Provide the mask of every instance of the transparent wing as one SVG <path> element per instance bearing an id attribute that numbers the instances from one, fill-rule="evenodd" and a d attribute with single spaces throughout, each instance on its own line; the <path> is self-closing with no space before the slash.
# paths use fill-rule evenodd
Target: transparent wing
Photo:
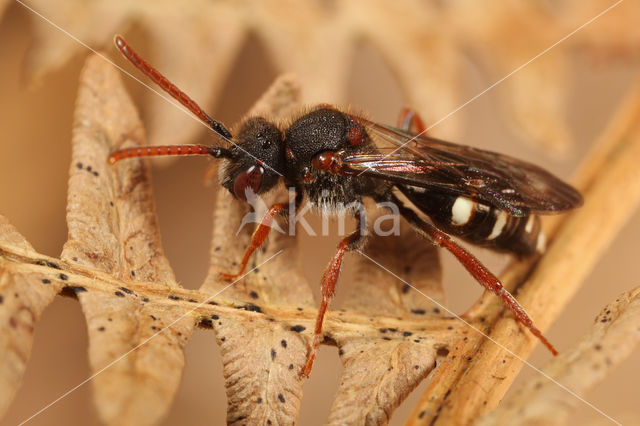
<path id="1" fill-rule="evenodd" d="M 582 197 L 575 189 L 540 167 L 505 155 L 447 142 L 423 135 L 418 136 L 402 130 L 372 122 L 353 115 L 353 120 L 363 125 L 379 149 L 379 153 L 373 154 L 344 156 L 343 167 L 349 174 L 362 174 L 402 184 L 433 189 L 464 196 L 506 211 L 515 216 L 522 216 L 530 213 L 549 214 L 574 208 L 582 204 Z"/>

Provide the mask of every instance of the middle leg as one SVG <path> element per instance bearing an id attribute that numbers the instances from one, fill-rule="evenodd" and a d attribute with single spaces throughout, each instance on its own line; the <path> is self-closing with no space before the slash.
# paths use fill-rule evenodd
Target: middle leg
<path id="1" fill-rule="evenodd" d="M 322 275 L 321 285 L 322 301 L 317 315 L 312 345 L 305 365 L 302 371 L 302 375 L 308 377 L 312 369 L 320 342 L 322 333 L 323 322 L 330 300 L 334 297 L 336 284 L 340 273 L 343 258 L 346 252 L 354 250 L 360 247 L 364 241 L 364 237 L 366 232 L 366 226 L 360 212 L 355 212 L 354 217 L 357 222 L 358 229 L 341 241 L 338 245 L 336 253 Z"/>

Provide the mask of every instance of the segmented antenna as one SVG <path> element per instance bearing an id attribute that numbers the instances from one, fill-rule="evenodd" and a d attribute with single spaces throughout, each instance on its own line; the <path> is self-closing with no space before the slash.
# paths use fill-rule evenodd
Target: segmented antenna
<path id="1" fill-rule="evenodd" d="M 188 109 L 204 122 L 209 125 L 211 129 L 224 138 L 230 141 L 232 137 L 231 133 L 219 122 L 214 120 L 200 108 L 201 107 L 157 70 L 143 59 L 127 43 L 120 35 L 116 35 L 114 41 L 117 47 L 121 52 L 130 62 L 159 86 L 166 92 Z"/>
<path id="2" fill-rule="evenodd" d="M 231 152 L 227 149 L 202 145 L 170 145 L 168 146 L 158 146 L 140 147 L 124 149 L 114 152 L 108 157 L 109 164 L 113 165 L 118 161 L 123 159 L 135 157 L 160 156 L 196 155 L 210 155 L 216 158 L 230 158 Z"/>

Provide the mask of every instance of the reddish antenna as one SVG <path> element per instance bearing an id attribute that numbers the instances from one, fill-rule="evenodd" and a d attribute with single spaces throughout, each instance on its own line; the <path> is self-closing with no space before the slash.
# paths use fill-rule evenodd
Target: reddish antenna
<path id="1" fill-rule="evenodd" d="M 221 123 L 212 119 L 198 104 L 171 82 L 161 73 L 142 58 L 120 35 L 115 35 L 114 40 L 115 44 L 120 51 L 132 64 L 153 81 L 161 88 L 188 109 L 215 132 L 230 143 L 233 136 Z M 172 145 L 166 146 L 140 147 L 120 150 L 111 154 L 108 159 L 109 164 L 113 164 L 122 159 L 135 157 L 154 156 L 197 155 L 211 155 L 217 158 L 231 158 L 231 152 L 227 149 L 202 145 Z"/>
<path id="2" fill-rule="evenodd" d="M 115 44 L 124 56 L 143 73 L 156 83 L 160 87 L 192 112 L 218 134 L 229 141 L 232 137 L 231 133 L 221 123 L 214 120 L 200 108 L 200 106 L 170 81 L 156 69 L 144 60 L 138 53 L 134 51 L 120 35 L 115 35 L 114 40 Z"/>

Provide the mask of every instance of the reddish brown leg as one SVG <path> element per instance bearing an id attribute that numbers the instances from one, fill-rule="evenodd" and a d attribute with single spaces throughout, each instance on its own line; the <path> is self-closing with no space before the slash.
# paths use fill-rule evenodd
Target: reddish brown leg
<path id="1" fill-rule="evenodd" d="M 426 128 L 423 122 L 420 117 L 414 109 L 408 108 L 403 108 L 399 116 L 398 123 L 398 127 L 403 130 L 417 134 L 421 134 L 425 133 Z"/>
<path id="2" fill-rule="evenodd" d="M 220 273 L 220 278 L 229 281 L 235 281 L 242 275 L 248 263 L 251 256 L 255 251 L 258 248 L 263 244 L 269 234 L 274 217 L 276 215 L 288 210 L 288 204 L 280 203 L 271 207 L 264 216 L 260 224 L 254 232 L 250 243 L 245 252 L 240 266 L 240 270 L 235 274 Z"/>
<path id="3" fill-rule="evenodd" d="M 521 323 L 529 329 L 551 352 L 554 356 L 559 353 L 534 325 L 532 320 L 511 294 L 503 287 L 498 278 L 487 269 L 480 261 L 450 238 L 448 235 L 440 231 L 432 225 L 424 221 L 412 210 L 402 205 L 401 201 L 394 197 L 393 201 L 397 204 L 401 214 L 406 219 L 422 234 L 439 246 L 447 249 L 456 257 L 473 277 L 484 287 L 500 297 L 508 309 L 512 311 L 517 321 Z"/>
<path id="4" fill-rule="evenodd" d="M 360 214 L 356 212 L 355 217 L 358 223 L 359 229 L 345 238 L 338 244 L 337 251 L 333 258 L 325 270 L 322 277 L 321 284 L 322 301 L 318 312 L 311 349 L 304 367 L 301 373 L 304 376 L 308 377 L 312 369 L 320 342 L 322 333 L 323 321 L 330 301 L 334 296 L 336 284 L 340 273 L 343 258 L 346 252 L 355 249 L 365 232 L 365 228 L 362 223 Z"/>

